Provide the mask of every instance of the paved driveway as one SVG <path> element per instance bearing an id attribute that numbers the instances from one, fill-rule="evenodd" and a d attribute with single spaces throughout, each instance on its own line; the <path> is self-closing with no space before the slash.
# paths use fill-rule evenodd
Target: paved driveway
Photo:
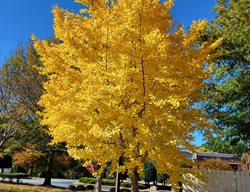
<path id="1" fill-rule="evenodd" d="M 51 180 L 51 184 L 54 186 L 62 188 L 66 188 L 70 185 L 75 185 L 76 187 L 79 183 L 77 179 L 62 179 L 52 178 Z M 20 179 L 20 181 L 18 182 L 23 183 L 35 185 L 42 185 L 44 181 L 44 178 L 32 178 L 28 179 Z M 102 190 L 103 192 L 107 192 L 109 191 L 109 187 L 103 187 Z M 13 181 L 16 182 L 15 178 Z"/>
<path id="2" fill-rule="evenodd" d="M 51 184 L 54 186 L 62 188 L 66 188 L 70 185 L 74 185 L 76 183 L 77 179 L 62 179 L 52 178 L 51 180 Z M 20 179 L 19 182 L 22 183 L 30 184 L 35 185 L 42 185 L 44 181 L 44 178 L 31 178 L 29 179 Z M 15 182 L 16 182 L 16 179 L 11 180 Z M 4 180 L 7 181 L 7 179 Z"/>
<path id="3" fill-rule="evenodd" d="M 67 188 L 70 185 L 74 184 L 77 180 L 75 179 L 60 179 L 52 178 L 51 180 L 51 184 L 54 186 L 63 188 Z M 20 181 L 23 183 L 33 184 L 36 185 L 42 185 L 44 181 L 44 178 L 33 178 L 31 179 L 21 179 Z"/>
<path id="4" fill-rule="evenodd" d="M 79 184 L 77 179 L 62 179 L 52 178 L 51 180 L 51 184 L 54 186 L 62 188 L 66 188 L 70 185 L 74 185 L 77 186 Z M 20 183 L 23 183 L 35 185 L 42 185 L 44 181 L 44 178 L 33 178 L 29 179 L 20 179 Z M 108 192 L 110 188 L 110 187 L 103 186 L 102 189 L 103 192 Z M 160 192 L 168 192 L 168 190 L 163 190 Z M 13 181 L 15 182 L 16 180 L 14 179 Z"/>

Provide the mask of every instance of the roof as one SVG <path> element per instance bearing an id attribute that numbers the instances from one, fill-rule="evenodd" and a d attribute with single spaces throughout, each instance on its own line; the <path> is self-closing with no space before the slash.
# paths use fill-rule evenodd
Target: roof
<path id="1" fill-rule="evenodd" d="M 236 156 L 236 154 L 232 154 L 222 153 L 216 153 L 202 152 L 197 152 L 197 154 L 196 152 L 197 156 L 208 157 L 212 157 L 217 158 L 215 157 L 220 158 L 235 158 Z"/>
<path id="2" fill-rule="evenodd" d="M 218 153 L 212 153 L 202 152 L 198 152 L 196 155 L 196 159 L 199 160 L 204 161 L 202 160 L 211 159 L 218 158 L 230 164 L 240 164 L 242 163 L 240 158 L 236 157 L 236 155 L 234 154 Z"/>
<path id="3" fill-rule="evenodd" d="M 218 158 L 228 163 L 233 164 L 240 164 L 242 163 L 241 159 L 236 156 L 236 154 L 219 153 L 203 152 L 192 153 L 192 152 L 186 149 L 183 149 L 182 151 L 185 157 L 189 159 L 197 160 L 201 160 L 202 161 L 208 159 Z"/>

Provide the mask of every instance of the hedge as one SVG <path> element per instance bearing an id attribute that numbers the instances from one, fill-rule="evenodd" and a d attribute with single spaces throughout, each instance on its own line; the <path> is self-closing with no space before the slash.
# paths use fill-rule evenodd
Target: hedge
<path id="1" fill-rule="evenodd" d="M 86 189 L 90 190 L 94 190 L 95 188 L 95 187 L 91 185 L 87 185 L 86 188 Z"/>
<path id="2" fill-rule="evenodd" d="M 104 179 L 102 181 L 102 185 L 116 186 L 115 185 L 115 181 L 114 180 Z"/>
<path id="3" fill-rule="evenodd" d="M 131 190 L 127 189 L 121 189 L 120 192 L 131 192 Z"/>
<path id="4" fill-rule="evenodd" d="M 72 190 L 76 190 L 77 189 L 76 186 L 72 185 L 69 185 L 67 188 L 67 189 Z"/>
<path id="5" fill-rule="evenodd" d="M 16 178 L 24 178 L 28 177 L 28 174 L 24 173 L 0 173 L 0 177 L 7 178 L 11 178 L 9 179 Z"/>
<path id="6" fill-rule="evenodd" d="M 84 178 L 80 178 L 79 181 L 81 183 L 91 184 L 95 184 L 96 182 L 96 178 L 92 178 L 82 177 Z M 110 179 L 102 179 L 102 184 L 104 185 L 115 186 L 115 181 Z"/>
<path id="7" fill-rule="evenodd" d="M 82 179 L 81 177 L 78 181 L 81 183 L 90 184 L 95 184 L 96 182 L 96 178 L 92 178 L 84 177 Z M 102 179 L 102 185 L 115 186 L 115 180 L 111 179 Z M 121 183 L 121 187 L 131 188 L 131 183 L 125 182 L 123 183 Z M 148 188 L 145 185 L 141 184 L 139 184 L 139 188 L 142 189 Z"/>
<path id="8" fill-rule="evenodd" d="M 18 184 L 21 178 L 27 178 L 28 176 L 28 174 L 24 173 L 0 173 L 0 177 L 2 177 L 4 181 L 5 178 L 9 179 L 9 181 L 12 181 L 12 179 L 16 179 Z"/>
<path id="9" fill-rule="evenodd" d="M 85 177 L 81 178 L 79 180 L 80 183 L 95 184 L 96 182 L 96 178 L 92 178 Z"/>
<path id="10" fill-rule="evenodd" d="M 76 190 L 82 190 L 82 191 L 86 190 L 86 187 L 82 185 L 78 185 L 76 188 Z"/>

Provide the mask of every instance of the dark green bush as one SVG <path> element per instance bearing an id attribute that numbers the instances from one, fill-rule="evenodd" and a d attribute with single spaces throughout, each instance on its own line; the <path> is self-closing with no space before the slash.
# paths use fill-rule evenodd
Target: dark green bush
<path id="1" fill-rule="evenodd" d="M 149 184 L 149 182 L 155 182 L 157 179 L 157 172 L 155 167 L 153 163 L 149 162 L 145 162 L 147 163 L 144 163 L 144 168 L 143 172 L 144 174 L 144 178 L 145 182 Z"/>
<path id="2" fill-rule="evenodd" d="M 110 188 L 109 192 L 115 192 L 115 188 Z"/>
<path id="3" fill-rule="evenodd" d="M 67 188 L 67 189 L 72 190 L 76 190 L 76 187 L 73 185 L 69 185 Z"/>
<path id="4" fill-rule="evenodd" d="M 15 166 L 14 168 L 13 166 L 12 173 L 25 173 L 26 172 L 24 168 L 20 166 Z"/>
<path id="5" fill-rule="evenodd" d="M 86 187 L 82 185 L 79 185 L 75 188 L 78 190 L 82 190 L 82 191 L 86 190 Z"/>
<path id="6" fill-rule="evenodd" d="M 122 188 L 123 187 L 130 188 L 131 187 L 131 183 L 121 183 Z"/>
<path id="7" fill-rule="evenodd" d="M 167 174 L 157 174 L 157 182 L 162 183 L 160 184 L 165 185 L 167 180 L 169 177 Z"/>
<path id="8" fill-rule="evenodd" d="M 143 184 L 139 184 L 139 187 L 137 188 L 142 189 L 147 189 L 149 187 Z"/>
<path id="9" fill-rule="evenodd" d="M 131 192 L 131 190 L 127 189 L 120 189 L 120 192 Z M 108 191 L 111 192 L 115 192 L 115 188 L 112 188 Z"/>
<path id="10" fill-rule="evenodd" d="M 167 186 L 159 185 L 157 186 L 157 190 L 166 190 L 171 191 L 171 186 Z"/>
<path id="11" fill-rule="evenodd" d="M 92 185 L 87 185 L 86 189 L 87 188 L 89 190 L 94 190 L 96 188 Z"/>
<path id="12" fill-rule="evenodd" d="M 127 189 L 120 189 L 120 192 L 131 192 L 131 190 Z"/>

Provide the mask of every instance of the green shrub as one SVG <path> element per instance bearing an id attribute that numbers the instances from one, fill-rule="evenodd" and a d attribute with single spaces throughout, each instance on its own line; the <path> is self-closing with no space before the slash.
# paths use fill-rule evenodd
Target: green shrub
<path id="1" fill-rule="evenodd" d="M 122 188 L 123 187 L 130 188 L 131 187 L 131 183 L 121 183 Z"/>
<path id="2" fill-rule="evenodd" d="M 167 186 L 159 185 L 157 186 L 157 190 L 163 190 L 166 191 L 164 190 L 171 191 L 172 190 L 171 186 Z"/>
<path id="3" fill-rule="evenodd" d="M 131 183 L 121 183 L 121 187 L 130 188 L 131 188 L 132 184 L 131 186 Z M 141 189 L 147 189 L 148 187 L 146 185 L 142 184 L 139 183 L 139 184 L 138 188 Z"/>
<path id="4" fill-rule="evenodd" d="M 149 187 L 143 184 L 139 184 L 138 188 L 141 189 L 147 189 Z"/>
<path id="5" fill-rule="evenodd" d="M 8 178 L 10 182 L 11 181 L 13 180 L 11 179 L 17 179 L 17 183 L 19 183 L 20 179 L 23 178 L 27 178 L 28 176 L 28 174 L 24 173 L 0 173 L 0 178 L 1 176 L 4 180 L 4 178 Z"/>
<path id="6" fill-rule="evenodd" d="M 120 189 L 120 192 L 131 192 L 131 190 L 127 189 Z M 111 192 L 115 192 L 115 188 L 112 188 L 108 191 Z"/>
<path id="7" fill-rule="evenodd" d="M 95 184 L 96 183 L 96 179 L 95 178 L 91 178 L 88 183 L 89 184 Z"/>
<path id="8" fill-rule="evenodd" d="M 80 183 L 95 184 L 96 182 L 96 178 L 92 178 L 85 177 L 81 178 L 78 180 Z"/>
<path id="9" fill-rule="evenodd" d="M 72 190 L 76 190 L 76 187 L 73 185 L 69 185 L 67 188 L 67 189 Z"/>
<path id="10" fill-rule="evenodd" d="M 162 183 L 160 184 L 165 185 L 167 180 L 169 177 L 167 174 L 157 174 L 157 182 Z"/>
<path id="11" fill-rule="evenodd" d="M 109 192 L 115 192 L 115 188 L 110 188 Z"/>
<path id="12" fill-rule="evenodd" d="M 131 190 L 127 189 L 120 189 L 120 192 L 131 192 Z"/>
<path id="13" fill-rule="evenodd" d="M 149 182 L 155 182 L 157 179 L 157 172 L 155 167 L 153 163 L 149 162 L 145 162 L 147 163 L 144 163 L 144 168 L 143 172 L 144 174 L 144 178 L 145 182 L 149 184 Z"/>
<path id="14" fill-rule="evenodd" d="M 115 181 L 113 180 L 107 179 L 103 179 L 102 182 L 103 185 L 115 186 Z"/>
<path id="15" fill-rule="evenodd" d="M 86 189 L 87 188 L 89 190 L 94 190 L 96 188 L 92 185 L 87 185 Z"/>
<path id="16" fill-rule="evenodd" d="M 81 190 L 82 191 L 86 190 L 86 187 L 82 185 L 78 185 L 76 188 L 77 190 Z"/>
<path id="17" fill-rule="evenodd" d="M 13 178 L 23 178 L 28 177 L 28 174 L 24 173 L 0 173 L 0 177 Z"/>
<path id="18" fill-rule="evenodd" d="M 82 179 L 81 177 L 78 181 L 81 183 L 91 184 L 95 184 L 96 182 L 96 178 L 92 178 L 84 177 Z M 112 179 L 102 179 L 102 185 L 116 186 L 115 185 L 115 181 Z"/>

